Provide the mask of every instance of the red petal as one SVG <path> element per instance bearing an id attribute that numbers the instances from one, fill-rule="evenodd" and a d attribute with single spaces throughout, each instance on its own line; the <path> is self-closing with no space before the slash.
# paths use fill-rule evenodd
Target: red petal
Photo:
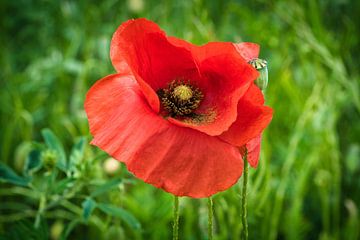
<path id="1" fill-rule="evenodd" d="M 181 121 L 170 117 L 169 121 L 177 125 L 182 126 L 189 127 L 213 136 L 219 135 L 228 129 L 232 123 L 236 120 L 237 114 L 237 104 L 240 99 L 248 88 L 250 83 L 258 77 L 258 72 L 239 56 L 232 43 L 226 43 L 212 42 L 200 47 L 193 45 L 172 37 L 170 39 L 172 43 L 186 48 L 191 50 L 196 61 L 200 72 L 200 78 L 195 82 L 205 95 L 204 99 L 196 113 L 205 116 L 203 121 Z"/>
<path id="2" fill-rule="evenodd" d="M 249 141 L 246 145 L 247 151 L 247 159 L 251 167 L 255 168 L 257 167 L 260 153 L 261 143 L 261 135 L 258 135 L 258 136 Z"/>
<path id="3" fill-rule="evenodd" d="M 241 42 L 243 43 L 234 44 L 235 47 L 242 57 L 248 62 L 253 59 L 258 58 L 259 53 L 260 49 L 260 46 L 257 44 L 249 42 Z"/>
<path id="4" fill-rule="evenodd" d="M 258 58 L 260 50 L 260 46 L 257 44 L 249 42 L 243 42 L 239 43 L 233 43 L 233 45 L 237 51 L 244 59 L 248 62 L 253 59 Z M 169 37 L 170 43 L 171 41 L 174 45 L 183 47 L 191 51 L 196 52 L 196 55 L 199 55 L 198 49 L 202 48 L 175 37 Z M 214 44 L 219 45 L 219 49 L 221 49 L 223 53 L 224 52 L 226 52 L 230 49 L 227 45 L 230 43 L 222 42 L 215 42 L 211 43 L 208 43 L 212 45 Z M 208 49 L 206 50 L 210 49 L 212 48 L 206 48 Z"/>
<path id="5" fill-rule="evenodd" d="M 177 38 L 173 36 L 169 36 L 168 39 L 173 45 L 187 49 L 187 50 L 192 52 L 194 48 L 195 48 L 199 47 L 195 45 L 182 39 Z"/>
<path id="6" fill-rule="evenodd" d="M 169 126 L 168 130 L 159 133 L 157 137 L 149 138 L 143 147 L 142 151 L 138 153 L 128 165 L 130 171 L 143 180 L 178 196 L 188 196 L 197 198 L 210 196 L 220 191 L 225 190 L 237 182 L 242 173 L 243 163 L 238 150 L 230 145 L 215 138 L 190 129 L 173 126 Z M 155 152 L 158 156 L 153 156 Z"/>
<path id="7" fill-rule="evenodd" d="M 255 84 L 251 84 L 246 93 L 244 96 L 244 100 L 246 100 L 252 103 L 252 104 L 259 105 L 263 105 L 265 101 L 264 96 L 262 92 Z"/>
<path id="8" fill-rule="evenodd" d="M 249 90 L 239 102 L 238 107 L 238 114 L 237 119 L 234 123 L 229 129 L 229 130 L 220 135 L 220 138 L 232 144 L 237 146 L 241 146 L 247 143 L 252 139 L 261 133 L 267 126 L 270 122 L 272 118 L 272 109 L 266 106 L 259 105 L 263 100 L 261 91 L 253 84 L 249 89 Z"/>
<path id="9" fill-rule="evenodd" d="M 183 48 L 175 46 L 169 43 L 165 34 L 155 23 L 145 19 L 138 19 L 128 21 L 121 25 L 114 34 L 111 44 L 110 55 L 114 66 L 120 74 L 129 66 L 132 71 L 150 105 L 155 112 L 159 112 L 159 100 L 156 94 L 157 90 L 166 86 L 167 83 L 176 78 L 182 77 L 186 78 L 198 73 L 197 69 L 190 52 Z"/>
<path id="10" fill-rule="evenodd" d="M 241 156 L 237 148 L 218 139 L 188 128 L 183 128 L 175 126 L 153 112 L 147 104 L 139 87 L 131 76 L 122 76 L 117 74 L 108 76 L 96 83 L 88 92 L 85 103 L 85 108 L 89 120 L 90 130 L 94 137 L 92 143 L 98 146 L 118 160 L 123 161 L 136 176 L 153 185 L 179 196 L 206 197 L 228 188 L 236 182 L 242 173 L 243 165 Z"/>

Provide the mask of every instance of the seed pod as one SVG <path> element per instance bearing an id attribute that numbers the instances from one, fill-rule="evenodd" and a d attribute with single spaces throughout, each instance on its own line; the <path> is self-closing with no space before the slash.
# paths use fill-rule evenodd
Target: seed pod
<path id="1" fill-rule="evenodd" d="M 268 84 L 268 76 L 267 61 L 262 59 L 256 58 L 248 62 L 260 73 L 260 76 L 255 80 L 255 84 L 263 91 L 265 90 Z"/>

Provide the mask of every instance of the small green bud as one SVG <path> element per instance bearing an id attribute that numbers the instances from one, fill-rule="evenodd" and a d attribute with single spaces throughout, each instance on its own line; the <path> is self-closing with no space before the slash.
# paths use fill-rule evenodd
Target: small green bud
<path id="1" fill-rule="evenodd" d="M 263 91 L 265 90 L 268 84 L 268 76 L 267 61 L 262 59 L 256 58 L 248 62 L 260 73 L 260 76 L 255 80 L 255 84 Z"/>
<path id="2" fill-rule="evenodd" d="M 331 176 L 329 172 L 325 170 L 319 169 L 321 170 L 318 170 L 316 175 L 314 179 L 315 184 L 319 187 L 323 188 L 328 187 L 331 180 Z"/>
<path id="3" fill-rule="evenodd" d="M 64 223 L 60 220 L 58 220 L 51 226 L 50 231 L 51 239 L 60 239 L 61 233 L 63 232 L 64 228 Z"/>
<path id="4" fill-rule="evenodd" d="M 44 167 L 47 169 L 51 169 L 55 167 L 57 159 L 57 155 L 56 151 L 50 149 L 46 149 L 48 150 L 43 151 L 41 155 L 42 162 Z"/>

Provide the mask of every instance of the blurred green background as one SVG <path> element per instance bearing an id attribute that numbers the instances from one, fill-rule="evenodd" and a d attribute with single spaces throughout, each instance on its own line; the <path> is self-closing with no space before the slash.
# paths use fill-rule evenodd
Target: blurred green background
<path id="1" fill-rule="evenodd" d="M 170 239 L 173 196 L 131 177 L 123 165 L 118 167 L 106 154 L 88 144 L 91 139 L 83 106 L 84 97 L 89 87 L 102 77 L 114 72 L 109 57 L 109 44 L 113 33 L 120 24 L 130 18 L 145 17 L 156 22 L 170 34 L 201 45 L 209 41 L 250 41 L 261 44 L 261 57 L 269 61 L 269 86 L 266 92 L 267 104 L 274 108 L 275 114 L 272 123 L 265 132 L 259 167 L 251 170 L 248 200 L 249 239 L 359 239 L 360 175 L 360 95 L 359 91 L 360 47 L 360 1 L 350 0 L 316 1 L 208 1 L 204 0 L 178 1 L 133 0 L 129 1 L 104 0 L 100 1 L 6 0 L 0 2 L 0 59 L 1 63 L 0 80 L 0 239 Z M 227 191 L 214 196 L 215 212 L 215 239 L 240 239 L 241 225 L 240 182 Z M 207 199 L 181 198 L 180 239 L 207 239 Z"/>

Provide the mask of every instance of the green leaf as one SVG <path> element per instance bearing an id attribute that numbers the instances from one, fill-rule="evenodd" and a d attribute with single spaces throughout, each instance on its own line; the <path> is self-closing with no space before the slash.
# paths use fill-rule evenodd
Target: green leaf
<path id="1" fill-rule="evenodd" d="M 42 221 L 37 229 L 34 225 L 33 222 L 28 219 L 22 219 L 18 221 L 15 221 L 7 227 L 4 235 L 4 239 L 24 239 L 39 240 L 48 239 L 49 233 L 48 231 L 49 227 L 46 222 Z"/>
<path id="2" fill-rule="evenodd" d="M 111 181 L 99 186 L 92 192 L 91 196 L 94 197 L 98 196 L 116 187 L 120 184 L 122 180 L 118 178 L 112 180 Z"/>
<path id="3" fill-rule="evenodd" d="M 61 240 L 65 240 L 69 238 L 68 237 L 74 228 L 80 223 L 81 223 L 80 219 L 79 219 L 75 218 L 77 219 L 72 220 L 66 227 L 63 231 L 60 238 Z"/>
<path id="4" fill-rule="evenodd" d="M 122 208 L 114 206 L 114 205 L 102 203 L 98 203 L 100 204 L 97 204 L 98 209 L 109 215 L 120 218 L 122 220 L 129 225 L 132 229 L 137 230 L 141 228 L 141 224 L 140 223 L 131 213 L 127 211 Z"/>
<path id="5" fill-rule="evenodd" d="M 49 129 L 43 129 L 42 132 L 43 137 L 48 148 L 54 150 L 57 154 L 58 155 L 57 162 L 56 164 L 58 168 L 64 171 L 66 171 L 66 155 L 63 146 L 59 140 L 53 132 Z"/>
<path id="6" fill-rule="evenodd" d="M 31 179 L 22 177 L 16 174 L 12 169 L 0 162 L 0 181 L 5 182 L 11 183 L 17 185 L 24 186 L 28 186 L 30 180 Z"/>
<path id="7" fill-rule="evenodd" d="M 57 194 L 62 193 L 65 189 L 70 187 L 74 185 L 75 179 L 73 178 L 65 178 L 60 181 L 56 182 L 53 186 L 51 190 L 53 191 L 50 191 L 54 194 Z"/>
<path id="8" fill-rule="evenodd" d="M 41 156 L 41 152 L 38 150 L 32 150 L 27 157 L 26 160 L 24 167 L 24 171 L 23 171 L 25 175 L 30 175 L 40 169 L 42 165 Z"/>
<path id="9" fill-rule="evenodd" d="M 88 220 L 92 212 L 96 207 L 97 204 L 92 198 L 88 197 L 82 202 L 83 212 L 83 217 L 85 221 L 89 221 Z"/>
<path id="10" fill-rule="evenodd" d="M 74 145 L 71 152 L 69 160 L 69 169 L 71 169 L 75 167 L 76 165 L 82 161 L 84 154 L 84 150 L 86 143 L 86 139 L 85 137 L 81 137 L 77 143 L 75 144 Z"/>

